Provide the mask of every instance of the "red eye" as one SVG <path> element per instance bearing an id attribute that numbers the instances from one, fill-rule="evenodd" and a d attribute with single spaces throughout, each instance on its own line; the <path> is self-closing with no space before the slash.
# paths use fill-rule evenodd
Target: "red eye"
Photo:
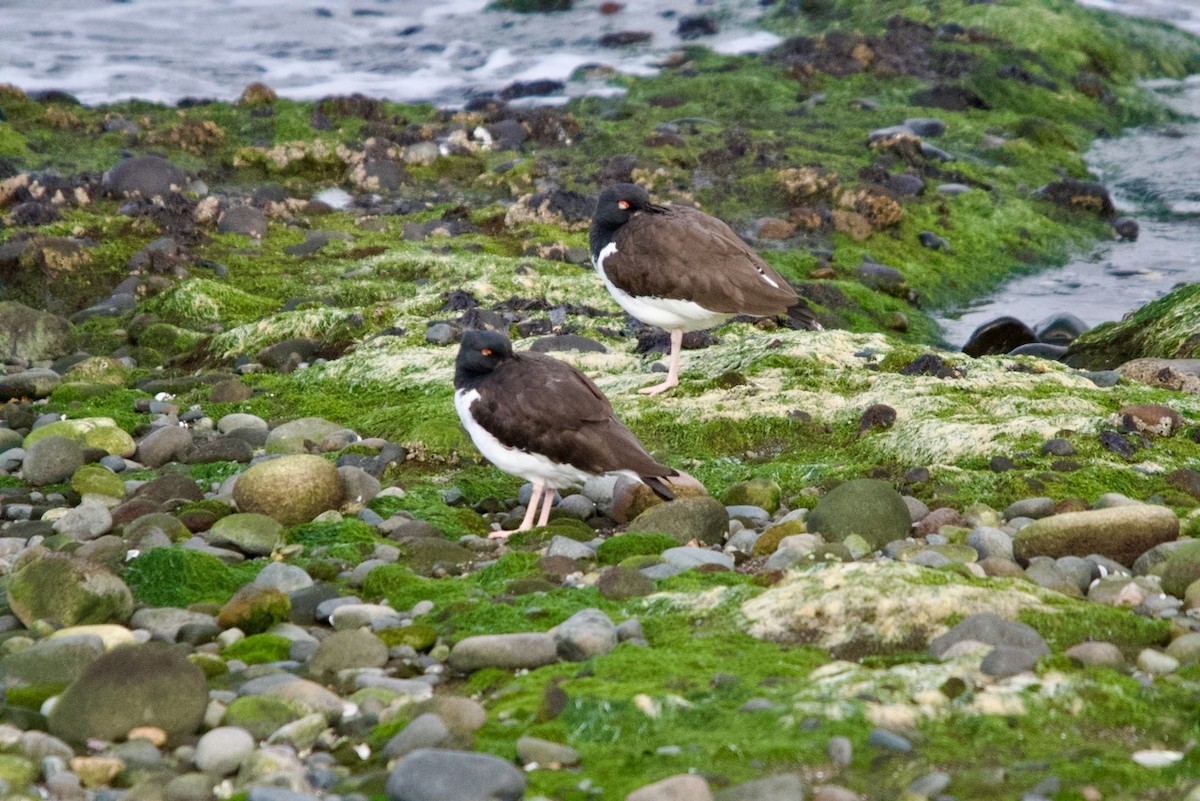
<path id="1" fill-rule="evenodd" d="M 620 200 L 617 204 L 619 208 L 625 210 L 629 209 L 631 205 L 628 200 Z"/>
<path id="2" fill-rule="evenodd" d="M 493 350 L 489 348 L 485 348 L 480 351 L 482 355 L 489 357 L 493 355 Z"/>

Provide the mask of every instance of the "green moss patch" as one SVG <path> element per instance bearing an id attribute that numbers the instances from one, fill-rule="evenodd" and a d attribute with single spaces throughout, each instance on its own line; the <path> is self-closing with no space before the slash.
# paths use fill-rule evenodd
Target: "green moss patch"
<path id="1" fill-rule="evenodd" d="M 126 566 L 124 579 L 138 601 L 149 606 L 186 607 L 192 603 L 209 602 L 224 603 L 239 588 L 253 579 L 265 563 L 249 562 L 234 566 L 226 565 L 215 557 L 187 549 L 171 547 L 151 549 L 130 561 Z"/>

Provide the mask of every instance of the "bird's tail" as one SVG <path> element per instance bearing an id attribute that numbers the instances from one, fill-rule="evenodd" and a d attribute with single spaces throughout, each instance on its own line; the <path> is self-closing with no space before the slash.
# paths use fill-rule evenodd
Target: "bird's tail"
<path id="1" fill-rule="evenodd" d="M 675 495 L 666 484 L 664 484 L 658 476 L 640 476 L 640 479 L 657 495 L 665 501 L 670 501 L 675 499 Z"/>
<path id="2" fill-rule="evenodd" d="M 797 302 L 788 308 L 786 312 L 788 320 L 787 327 L 794 330 L 822 330 L 822 326 L 818 320 L 815 312 L 804 298 L 800 298 Z"/>

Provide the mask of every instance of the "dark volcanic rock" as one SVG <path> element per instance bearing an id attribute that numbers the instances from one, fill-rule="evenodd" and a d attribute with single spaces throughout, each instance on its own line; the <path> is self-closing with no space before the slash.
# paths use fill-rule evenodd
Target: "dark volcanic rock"
<path id="1" fill-rule="evenodd" d="M 148 155 L 134 157 L 121 161 L 104 174 L 102 181 L 103 190 L 116 197 L 137 197 L 150 198 L 178 191 L 186 185 L 186 176 L 168 160 L 159 156 Z"/>

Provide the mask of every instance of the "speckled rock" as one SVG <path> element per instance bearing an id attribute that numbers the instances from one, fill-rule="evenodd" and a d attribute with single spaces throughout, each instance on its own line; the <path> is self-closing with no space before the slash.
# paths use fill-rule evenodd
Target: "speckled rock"
<path id="1" fill-rule="evenodd" d="M 723 542 L 728 529 L 728 517 L 724 505 L 714 498 L 705 496 L 681 498 L 671 502 L 650 507 L 640 514 L 628 527 L 628 532 L 655 532 L 669 534 L 682 545 L 694 540 L 702 544 L 718 544 Z"/>
<path id="2" fill-rule="evenodd" d="M 806 518 L 806 526 L 809 532 L 820 533 L 826 541 L 841 542 L 853 535 L 861 536 L 870 547 L 878 549 L 890 542 L 907 536 L 911 526 L 911 515 L 900 494 L 887 483 L 876 479 L 856 479 L 842 484 L 825 494 Z"/>
<path id="3" fill-rule="evenodd" d="M 35 309 L 15 301 L 2 301 L 0 307 L 0 361 L 16 363 L 54 359 L 70 352 L 73 335 L 72 327 L 66 319 L 39 309 Z"/>
<path id="4" fill-rule="evenodd" d="M 81 743 L 90 738 L 105 740 L 119 739 L 137 726 L 151 726 L 161 729 L 170 736 L 189 735 L 200 726 L 208 700 L 207 684 L 203 672 L 189 661 L 181 650 L 162 642 L 118 648 L 96 659 L 78 680 L 67 688 L 48 719 L 51 733 L 69 742 Z"/>
<path id="5" fill-rule="evenodd" d="M 290 455 L 264 461 L 252 466 L 239 476 L 234 486 L 233 497 L 242 512 L 254 512 L 269 515 L 285 526 L 309 521 L 322 512 L 337 507 L 342 499 L 342 481 L 333 462 L 314 455 Z"/>
<path id="6" fill-rule="evenodd" d="M 1014 556 L 1023 563 L 1035 556 L 1059 557 L 1068 555 L 1085 556 L 1094 553 L 1108 557 L 1124 565 L 1132 565 L 1140 555 L 1158 544 L 1174 540 L 1179 534 L 1179 520 L 1169 508 L 1149 505 L 1131 505 L 1053 515 L 1036 521 L 1021 529 L 1014 539 Z"/>

